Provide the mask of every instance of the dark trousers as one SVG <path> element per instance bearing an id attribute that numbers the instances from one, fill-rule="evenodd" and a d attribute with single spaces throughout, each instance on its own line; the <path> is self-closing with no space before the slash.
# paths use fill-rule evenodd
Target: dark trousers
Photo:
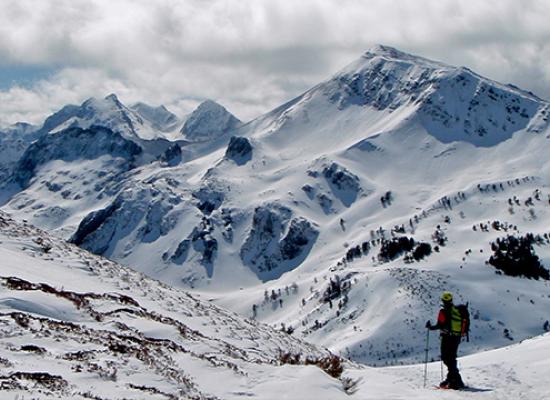
<path id="1" fill-rule="evenodd" d="M 462 382 L 457 365 L 457 353 L 461 338 L 460 336 L 449 335 L 441 335 L 441 357 L 443 362 L 446 366 L 448 370 L 447 379 L 446 379 L 448 383 L 454 383 L 461 384 Z"/>

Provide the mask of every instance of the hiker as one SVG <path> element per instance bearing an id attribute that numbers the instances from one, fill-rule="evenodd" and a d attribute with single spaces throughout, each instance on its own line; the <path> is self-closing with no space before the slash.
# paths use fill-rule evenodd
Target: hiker
<path id="1" fill-rule="evenodd" d="M 441 346 L 441 359 L 448 369 L 448 373 L 446 379 L 440 383 L 440 387 L 452 389 L 461 389 L 465 386 L 460 375 L 457 365 L 457 353 L 461 338 L 464 331 L 463 322 L 463 318 L 458 308 L 453 305 L 453 297 L 450 292 L 446 291 L 441 295 L 442 307 L 439 313 L 436 324 L 432 325 L 428 320 L 425 327 L 431 330 L 440 330 Z"/>

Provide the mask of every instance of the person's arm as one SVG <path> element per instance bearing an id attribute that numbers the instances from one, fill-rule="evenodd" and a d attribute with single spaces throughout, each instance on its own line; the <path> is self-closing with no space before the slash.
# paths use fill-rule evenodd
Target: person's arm
<path id="1" fill-rule="evenodd" d="M 438 316 L 437 323 L 433 326 L 429 320 L 426 324 L 426 328 L 427 328 L 431 330 L 436 330 L 443 329 L 446 321 L 445 314 L 443 310 L 440 310 Z"/>

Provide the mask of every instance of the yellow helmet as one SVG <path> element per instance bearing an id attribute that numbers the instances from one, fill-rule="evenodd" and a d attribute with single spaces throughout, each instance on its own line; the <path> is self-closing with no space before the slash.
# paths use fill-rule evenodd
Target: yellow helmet
<path id="1" fill-rule="evenodd" d="M 441 300 L 445 302 L 449 302 L 452 301 L 453 298 L 452 293 L 448 292 L 450 291 L 444 291 L 441 296 Z"/>

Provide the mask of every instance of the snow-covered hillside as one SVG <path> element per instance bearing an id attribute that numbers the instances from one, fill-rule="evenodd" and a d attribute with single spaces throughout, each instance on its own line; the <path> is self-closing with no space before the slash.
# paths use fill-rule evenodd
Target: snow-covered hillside
<path id="1" fill-rule="evenodd" d="M 465 391 L 441 390 L 432 387 L 441 380 L 440 362 L 428 363 L 426 371 L 426 387 L 424 387 L 424 364 L 399 367 L 373 368 L 365 368 L 358 370 L 350 370 L 347 377 L 352 381 L 357 382 L 355 397 L 367 400 L 383 400 L 387 399 L 420 400 L 443 399 L 447 400 L 462 399 L 503 400 L 522 399 L 531 400 L 548 398 L 549 392 L 545 382 L 545 377 L 550 366 L 549 357 L 549 349 L 550 335 L 545 335 L 497 350 L 489 351 L 458 359 L 461 373 L 468 387 Z"/>
<path id="2" fill-rule="evenodd" d="M 488 263 L 491 256 L 499 260 L 499 246 L 513 247 L 508 236 L 523 239 L 546 267 L 550 267 L 549 233 L 550 189 L 548 102 L 517 88 L 486 79 L 465 68 L 456 68 L 378 45 L 332 77 L 293 100 L 245 124 L 237 125 L 226 110 L 206 102 L 188 121 L 187 139 L 139 140 L 111 127 L 112 135 L 101 134 L 109 144 L 102 152 L 72 151 L 70 158 L 54 151 L 37 151 L 36 146 L 53 143 L 39 140 L 21 158 L 25 161 L 33 151 L 40 156 L 22 186 L 10 186 L 3 209 L 96 253 L 118 261 L 176 287 L 184 287 L 248 317 L 293 331 L 293 335 L 321 345 L 356 360 L 373 365 L 400 364 L 423 359 L 425 321 L 436 317 L 441 290 L 451 290 L 459 301 L 469 301 L 473 318 L 472 340 L 462 347 L 468 353 L 504 346 L 546 331 L 550 301 L 548 281 L 509 276 Z M 102 128 L 92 127 L 82 130 L 50 130 L 56 135 L 84 136 L 89 144 Z M 113 151 L 127 139 L 141 148 L 141 154 Z M 19 167 L 12 179 L 25 172 Z"/>
<path id="3" fill-rule="evenodd" d="M 462 374 L 469 387 L 467 392 L 439 391 L 430 388 L 441 379 L 438 361 L 427 365 L 427 384 L 424 388 L 424 368 L 423 364 L 386 368 L 360 367 L 347 362 L 330 364 L 331 356 L 326 352 L 258 323 L 250 321 L 205 302 L 183 291 L 169 287 L 110 261 L 85 252 L 27 224 L 19 224 L 0 211 L 0 363 L 2 370 L 0 376 L 1 398 L 116 399 L 236 399 L 246 397 L 270 400 L 275 398 L 302 399 L 326 398 L 397 399 L 543 399 L 548 394 L 544 377 L 550 372 L 548 335 L 513 346 L 459 359 Z M 339 380 L 326 373 L 340 374 Z M 298 364 L 293 363 L 299 353 Z"/>
<path id="4" fill-rule="evenodd" d="M 295 387 L 279 388 L 280 393 L 299 393 L 309 387 L 335 394 L 344 393 L 342 382 L 325 373 L 316 363 L 330 372 L 330 353 L 297 340 L 287 334 L 248 320 L 197 299 L 187 293 L 149 279 L 134 271 L 60 241 L 28 225 L 18 224 L 5 214 L 0 213 L 0 313 L 1 327 L 0 353 L 2 398 L 18 396 L 101 399 L 124 398 L 156 398 L 223 399 L 251 396 L 269 399 L 273 392 L 263 392 L 264 380 L 286 379 Z M 303 362 L 291 367 L 284 364 L 283 354 L 300 355 Z M 302 365 L 309 358 L 310 366 Z"/>

